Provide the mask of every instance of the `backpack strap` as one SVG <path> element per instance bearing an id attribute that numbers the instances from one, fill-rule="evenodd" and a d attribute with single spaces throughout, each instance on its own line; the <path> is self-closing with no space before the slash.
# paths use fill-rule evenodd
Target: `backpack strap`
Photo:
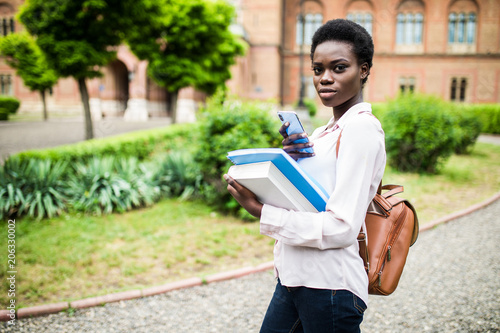
<path id="1" fill-rule="evenodd" d="M 336 158 L 338 159 L 339 150 L 340 144 L 340 140 L 342 135 L 343 129 L 341 129 L 341 131 L 337 140 L 336 147 Z M 382 179 L 377 190 L 377 193 L 380 194 L 381 194 L 382 190 Z M 390 195 L 393 195 L 400 192 L 396 192 L 397 193 L 393 193 Z M 401 192 L 403 191 L 399 191 Z"/>

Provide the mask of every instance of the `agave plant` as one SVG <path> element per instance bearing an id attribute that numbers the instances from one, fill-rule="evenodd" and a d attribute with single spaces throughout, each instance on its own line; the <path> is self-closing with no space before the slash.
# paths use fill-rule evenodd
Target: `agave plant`
<path id="1" fill-rule="evenodd" d="M 20 161 L 14 157 L 5 162 L 0 182 L 1 186 L 0 193 L 2 214 L 9 215 L 26 213 L 27 215 L 40 219 L 44 217 L 52 217 L 61 213 L 66 207 L 67 198 L 65 184 L 63 180 L 67 167 L 67 162 L 62 161 L 54 162 L 47 160 L 40 160 L 36 159 Z"/>
<path id="2" fill-rule="evenodd" d="M 99 215 L 103 213 L 110 213 L 114 211 L 123 212 L 129 208 L 125 199 L 124 201 L 124 193 L 130 191 L 130 185 L 116 174 L 114 167 L 115 158 L 111 157 L 98 158 L 96 157 L 89 160 L 87 164 L 79 163 L 74 166 L 74 173 L 71 174 L 68 182 L 71 201 L 75 209 L 82 211 Z"/>
<path id="3" fill-rule="evenodd" d="M 3 219 L 5 217 L 11 217 L 21 212 L 20 211 L 23 207 L 25 201 L 23 192 L 22 191 L 22 187 L 23 179 L 19 177 L 16 177 L 17 172 L 13 172 L 11 175 L 9 168 L 12 164 L 12 162 L 7 161 L 3 168 L 0 168 L 0 219 Z"/>
<path id="4" fill-rule="evenodd" d="M 116 170 L 118 175 L 123 179 L 129 183 L 130 187 L 128 193 L 124 193 L 124 199 L 128 207 L 132 208 L 151 205 L 159 199 L 161 195 L 161 191 L 159 185 L 155 184 L 153 177 L 153 172 L 144 164 L 139 162 L 137 158 L 122 158 L 116 161 Z"/>
<path id="5" fill-rule="evenodd" d="M 173 196 L 178 196 L 182 199 L 186 199 L 197 194 L 202 184 L 203 178 L 198 165 L 194 160 L 192 154 L 185 152 L 171 152 L 162 159 L 158 161 L 158 167 L 155 173 L 155 178 L 161 188 L 168 191 L 167 194 Z"/>

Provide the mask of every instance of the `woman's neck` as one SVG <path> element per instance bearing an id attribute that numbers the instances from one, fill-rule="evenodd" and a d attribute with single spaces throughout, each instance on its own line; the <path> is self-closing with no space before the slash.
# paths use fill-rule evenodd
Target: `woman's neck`
<path id="1" fill-rule="evenodd" d="M 344 103 L 335 107 L 333 107 L 333 115 L 336 123 L 352 106 L 363 102 L 363 98 L 362 93 L 361 91 L 359 94 L 348 100 Z"/>

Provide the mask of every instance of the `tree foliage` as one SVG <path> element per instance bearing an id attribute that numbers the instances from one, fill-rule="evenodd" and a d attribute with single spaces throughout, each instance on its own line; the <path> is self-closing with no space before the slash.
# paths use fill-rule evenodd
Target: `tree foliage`
<path id="1" fill-rule="evenodd" d="M 22 8 L 19 15 L 20 20 L 25 26 L 30 34 L 36 37 L 36 42 L 46 55 L 50 65 L 61 77 L 74 77 L 78 81 L 86 118 L 87 139 L 93 137 L 88 96 L 85 79 L 100 76 L 100 67 L 105 65 L 116 57 L 116 47 L 122 43 L 124 37 L 132 28 L 132 17 L 143 10 L 143 1 L 131 0 L 28 0 Z"/>
<path id="2" fill-rule="evenodd" d="M 235 63 L 235 57 L 244 53 L 245 49 L 244 43 L 229 31 L 229 27 L 234 16 L 234 8 L 223 0 L 159 0 L 148 2 L 146 11 L 141 15 L 136 15 L 135 20 L 137 28 L 127 35 L 127 40 L 133 52 L 140 58 L 149 62 L 148 75 L 160 86 L 175 94 L 182 88 L 191 86 L 201 91 L 212 94 L 230 78 L 230 66 Z"/>
<path id="3" fill-rule="evenodd" d="M 46 91 L 53 87 L 57 83 L 58 77 L 54 70 L 50 68 L 44 55 L 32 37 L 28 33 L 21 33 L 11 34 L 0 39 L 0 54 L 5 57 L 6 64 L 15 69 L 18 76 L 20 76 L 24 83 L 30 90 L 39 92 L 42 98 L 44 110 L 44 119 L 47 119 L 47 112 L 45 100 Z"/>

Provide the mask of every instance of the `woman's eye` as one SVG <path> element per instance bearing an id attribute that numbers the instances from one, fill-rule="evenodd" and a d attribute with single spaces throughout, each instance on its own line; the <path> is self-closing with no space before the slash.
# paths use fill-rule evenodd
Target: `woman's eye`
<path id="1" fill-rule="evenodd" d="M 337 65 L 335 68 L 336 71 L 344 71 L 347 67 L 348 66 L 342 65 Z"/>
<path id="2" fill-rule="evenodd" d="M 313 67 L 313 71 L 315 75 L 318 75 L 322 73 L 322 68 L 317 67 Z"/>

